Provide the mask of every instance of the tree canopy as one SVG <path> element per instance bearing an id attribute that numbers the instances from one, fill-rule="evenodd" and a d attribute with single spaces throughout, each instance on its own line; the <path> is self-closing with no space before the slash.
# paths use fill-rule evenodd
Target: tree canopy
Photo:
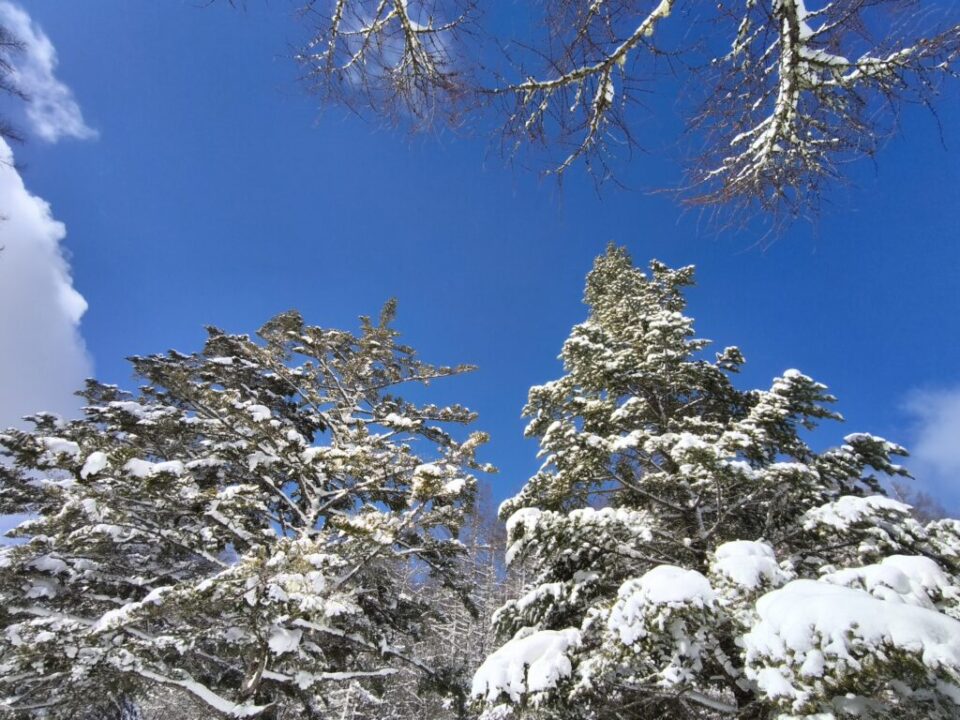
<path id="1" fill-rule="evenodd" d="M 185 691 L 213 712 L 228 716 L 323 717 L 336 688 L 353 683 L 376 688 L 403 670 L 456 700 L 458 688 L 443 667 L 431 667 L 407 650 L 430 623 L 442 622 L 441 605 L 424 601 L 405 580 L 411 573 L 432 577 L 447 594 L 470 601 L 459 558 L 465 550 L 457 538 L 475 494 L 474 451 L 486 438 L 481 432 L 458 439 L 444 427 L 469 424 L 475 416 L 464 407 L 413 403 L 396 392 L 469 369 L 426 365 L 396 339 L 391 302 L 377 323 L 364 318 L 360 334 L 307 326 L 296 312 L 281 314 L 260 329 L 260 341 L 211 328 L 202 352 L 133 358 L 134 369 L 146 383 L 135 395 L 91 380 L 82 394 L 87 403 L 82 419 L 64 422 L 46 414 L 33 417 L 34 429 L 0 434 L 0 449 L 13 461 L 0 466 L 0 511 L 34 515 L 13 532 L 25 542 L 3 552 L 0 582 L 0 683 L 6 708 L 69 718 L 104 698 L 161 686 Z"/>
<path id="2" fill-rule="evenodd" d="M 685 311 L 693 267 L 636 269 L 625 250 L 611 245 L 586 279 L 587 319 L 573 328 L 562 349 L 563 376 L 529 390 L 527 435 L 539 439 L 542 468 L 500 508 L 505 537 L 477 509 L 476 452 L 487 436 L 461 429 L 475 418 L 465 407 L 424 404 L 417 386 L 470 369 L 427 365 L 397 339 L 390 302 L 376 322 L 363 317 L 359 333 L 308 326 L 295 311 L 276 316 L 253 338 L 210 328 L 202 351 L 132 358 L 143 385 L 135 394 L 90 380 L 81 419 L 34 415 L 32 429 L 0 433 L 0 513 L 29 516 L 10 533 L 20 543 L 0 549 L 0 712 L 19 717 L 139 720 L 147 710 L 180 720 L 203 717 L 605 720 L 616 718 L 815 720 L 956 717 L 960 706 L 960 520 L 925 517 L 885 492 L 904 493 L 903 447 L 867 433 L 848 433 L 836 447 L 816 450 L 807 433 L 820 423 L 840 420 L 826 386 L 792 369 L 763 389 L 740 389 L 733 380 L 746 359 L 735 346 L 710 356 Z"/>

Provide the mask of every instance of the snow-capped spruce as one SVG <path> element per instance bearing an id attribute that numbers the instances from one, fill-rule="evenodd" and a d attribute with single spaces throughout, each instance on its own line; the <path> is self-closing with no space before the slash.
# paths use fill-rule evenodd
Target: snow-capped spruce
<path id="1" fill-rule="evenodd" d="M 204 706 L 203 717 L 326 717 L 341 688 L 383 690 L 395 675 L 443 689 L 452 676 L 442 667 L 429 665 L 408 652 L 426 623 L 441 621 L 439 605 L 425 603 L 404 579 L 416 573 L 464 595 L 458 534 L 475 492 L 474 453 L 484 435 L 458 440 L 444 427 L 472 422 L 473 414 L 464 408 L 413 404 L 395 393 L 404 386 L 455 374 L 467 368 L 432 367 L 418 360 L 390 326 L 395 307 L 388 303 L 378 323 L 364 319 L 360 334 L 307 326 L 294 311 L 277 316 L 260 330 L 260 341 L 211 329 L 203 352 L 133 358 L 134 370 L 147 383 L 135 396 L 91 380 L 83 394 L 87 402 L 83 419 L 60 424 L 51 416 L 36 416 L 34 432 L 10 430 L 0 436 L 0 448 L 12 461 L 0 465 L 0 512 L 33 515 L 13 532 L 25 542 L 3 549 L 0 593 L 0 707 L 11 711 L 43 708 L 44 717 L 75 717 L 107 696 L 139 696 L 155 687 L 172 688 Z"/>
<path id="2" fill-rule="evenodd" d="M 540 439 L 543 467 L 500 511 L 509 531 L 507 560 L 535 573 L 532 583 L 495 615 L 502 643 L 475 675 L 473 691 L 489 718 L 721 718 L 837 720 L 841 718 L 954 718 L 960 716 L 959 524 L 945 519 L 924 526 L 910 517 L 909 507 L 882 495 L 881 475 L 906 475 L 892 460 L 906 451 L 891 442 L 865 434 L 848 435 L 838 448 L 816 453 L 800 435 L 821 420 L 838 418 L 825 387 L 794 369 L 775 379 L 769 390 L 739 391 L 729 379 L 744 361 L 739 349 L 728 348 L 709 361 L 684 309 L 683 289 L 692 283 L 692 268 L 674 270 L 654 261 L 648 275 L 634 267 L 624 250 L 611 247 L 597 262 L 587 281 L 588 320 L 574 327 L 563 348 L 564 376 L 530 390 L 527 433 Z"/>

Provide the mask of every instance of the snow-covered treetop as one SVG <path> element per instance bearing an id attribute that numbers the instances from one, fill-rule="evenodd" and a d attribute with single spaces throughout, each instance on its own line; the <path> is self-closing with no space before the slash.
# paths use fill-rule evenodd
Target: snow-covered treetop
<path id="1" fill-rule="evenodd" d="M 449 428 L 473 422 L 474 414 L 461 406 L 420 405 L 401 397 L 402 386 L 450 376 L 469 369 L 430 366 L 397 340 L 391 302 L 376 323 L 364 318 L 359 334 L 307 326 L 295 311 L 279 315 L 260 329 L 259 340 L 211 328 L 203 351 L 133 358 L 134 369 L 147 383 L 134 395 L 91 380 L 82 394 L 88 403 L 82 419 L 64 423 L 48 416 L 35 416 L 33 432 L 10 430 L 0 436 L 0 447 L 13 461 L 0 467 L 0 511 L 34 515 L 11 533 L 26 542 L 3 552 L 0 613 L 6 633 L 0 638 L 0 687 L 7 708 L 49 704 L 68 712 L 104 688 L 161 684 L 187 691 L 223 715 L 252 716 L 289 703 L 319 713 L 329 683 L 379 681 L 404 665 L 437 680 L 443 674 L 404 653 L 405 639 L 430 617 L 431 610 L 403 591 L 397 574 L 412 565 L 465 596 L 456 561 L 464 548 L 455 540 L 475 493 L 475 450 L 487 439 L 481 432 L 458 438 Z"/>
<path id="2" fill-rule="evenodd" d="M 768 535 L 764 526 L 775 526 L 778 518 L 738 511 L 760 504 L 781 491 L 776 481 L 796 479 L 798 497 L 782 497 L 779 502 L 822 500 L 877 488 L 866 469 L 903 474 L 890 458 L 905 452 L 896 445 L 865 434 L 851 435 L 836 449 L 818 455 L 807 446 L 798 432 L 824 419 L 839 419 L 825 386 L 792 369 L 774 380 L 769 390 L 738 391 L 730 379 L 745 360 L 737 347 L 727 347 L 711 362 L 702 357 L 709 342 L 694 336 L 692 319 L 684 315 L 683 290 L 694 282 L 692 267 L 675 270 L 653 261 L 649 275 L 634 267 L 624 250 L 612 247 L 596 263 L 587 280 L 588 320 L 574 327 L 561 353 L 566 373 L 562 378 L 531 389 L 525 412 L 531 419 L 526 434 L 540 438 L 544 467 L 501 511 L 505 518 L 525 505 L 558 510 L 586 506 L 599 496 L 619 496 L 619 505 L 656 512 L 657 521 L 682 545 L 685 538 L 692 554 L 701 540 L 742 538 L 731 522 L 746 522 L 755 536 Z M 718 503 L 714 491 L 718 481 L 732 488 L 753 488 L 732 513 Z"/>
<path id="3" fill-rule="evenodd" d="M 882 495 L 883 476 L 907 474 L 894 460 L 907 453 L 900 446 L 869 434 L 847 434 L 838 447 L 817 453 L 802 434 L 823 420 L 840 420 L 826 387 L 794 369 L 781 374 L 766 390 L 739 390 L 730 379 L 745 361 L 738 348 L 727 348 L 709 360 L 685 310 L 683 291 L 694 281 L 692 268 L 672 269 L 653 261 L 647 274 L 633 266 L 625 250 L 610 246 L 587 277 L 588 319 L 573 328 L 562 352 L 565 375 L 529 391 L 527 434 L 539 438 L 543 465 L 520 492 L 500 507 L 508 528 L 508 561 L 534 574 L 525 592 L 499 609 L 495 620 L 504 643 L 475 676 L 474 694 L 485 701 L 491 719 L 534 710 L 547 717 L 592 718 L 630 715 L 670 718 L 743 717 L 889 717 L 953 717 L 960 709 L 960 664 L 956 655 L 960 537 L 954 520 L 922 525 L 911 517 L 909 507 Z M 805 604 L 807 614 L 791 620 L 790 603 Z M 534 650 L 555 648 L 549 666 Z M 860 621 L 861 611 L 875 615 L 869 626 Z M 797 633 L 807 633 L 802 657 Z"/>

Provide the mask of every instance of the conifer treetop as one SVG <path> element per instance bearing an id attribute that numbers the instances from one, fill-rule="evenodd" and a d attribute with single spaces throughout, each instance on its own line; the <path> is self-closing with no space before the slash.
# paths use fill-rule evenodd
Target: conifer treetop
<path id="1" fill-rule="evenodd" d="M 960 710 L 960 546 L 956 520 L 920 525 L 906 505 L 883 495 L 883 478 L 908 474 L 895 460 L 907 454 L 899 445 L 865 433 L 847 434 L 839 446 L 818 453 L 805 441 L 805 432 L 825 420 L 840 420 L 826 387 L 794 369 L 781 374 L 767 390 L 740 390 L 732 380 L 745 358 L 732 346 L 706 359 L 707 341 L 696 337 L 682 292 L 693 283 L 693 268 L 672 269 L 654 260 L 646 273 L 634 267 L 625 249 L 610 246 L 587 277 L 588 318 L 572 330 L 562 349 L 564 375 L 529 391 L 527 435 L 539 438 L 543 466 L 500 511 L 508 526 L 508 561 L 536 572 L 522 594 L 502 606 L 494 618 L 503 644 L 475 674 L 473 690 L 489 717 L 835 718 L 866 717 L 951 718 Z"/>

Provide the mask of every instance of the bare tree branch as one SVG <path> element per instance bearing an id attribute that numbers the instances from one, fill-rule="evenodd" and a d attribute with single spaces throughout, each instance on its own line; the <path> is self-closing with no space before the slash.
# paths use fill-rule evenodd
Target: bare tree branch
<path id="1" fill-rule="evenodd" d="M 340 102 L 354 109 L 366 107 L 383 117 L 409 119 L 417 125 L 431 125 L 437 113 L 451 114 L 467 84 L 455 54 L 459 38 L 473 11 L 473 0 L 441 5 L 433 0 L 335 0 L 321 8 L 318 0 L 311 0 L 303 11 L 316 29 L 306 47 L 297 57 L 307 68 L 310 87 L 327 101 Z"/>
<path id="2" fill-rule="evenodd" d="M 572 150 L 554 171 L 560 174 L 585 155 L 602 149 L 605 139 L 604 134 L 611 126 L 622 130 L 624 137 L 630 136 L 621 113 L 631 91 L 631 76 L 626 69 L 632 53 L 652 36 L 659 22 L 669 16 L 676 0 L 663 0 L 637 24 L 626 37 L 620 38 L 613 29 L 614 19 L 622 13 L 622 2 L 617 8 L 608 0 L 594 0 L 579 19 L 571 42 L 563 47 L 562 60 L 551 63 L 555 71 L 554 76 L 541 79 L 531 77 L 497 92 L 514 94 L 517 103 L 508 120 L 508 129 L 516 134 L 536 138 L 543 137 L 548 115 L 555 119 L 562 135 L 580 135 Z M 618 84 L 624 99 L 616 103 Z M 566 113 L 578 119 L 571 122 L 566 117 Z"/>
<path id="3" fill-rule="evenodd" d="M 817 10 L 807 10 L 803 0 L 747 0 L 730 53 L 714 62 L 719 73 L 715 91 L 693 123 L 707 137 L 706 148 L 692 172 L 695 193 L 691 203 L 745 209 L 755 203 L 766 212 L 794 217 L 817 208 L 825 181 L 839 179 L 838 164 L 862 155 L 871 156 L 896 124 L 900 104 L 907 100 L 928 104 L 936 90 L 936 78 L 949 70 L 960 49 L 960 25 L 926 36 L 907 38 L 903 29 L 895 28 L 879 41 L 872 41 L 869 30 L 878 20 L 867 16 L 881 6 L 905 5 L 897 0 L 833 0 Z"/>
<path id="4" fill-rule="evenodd" d="M 696 16 L 681 12 L 682 0 L 545 0 L 542 38 L 534 29 L 519 39 L 494 38 L 498 53 L 483 41 L 468 50 L 465 40 L 476 36 L 476 0 L 310 0 L 305 10 L 313 37 L 298 58 L 307 68 L 310 85 L 326 102 L 338 102 L 356 111 L 424 127 L 439 119 L 459 121 L 468 109 L 474 125 L 483 124 L 481 107 L 502 111 L 504 148 L 509 156 L 532 144 L 545 148 L 551 173 L 559 175 L 582 161 L 601 181 L 612 176 L 610 158 L 639 145 L 632 134 L 642 93 L 657 91 L 652 82 L 666 65 L 671 73 L 683 69 L 694 90 L 710 94 L 690 118 L 691 136 L 698 150 L 680 194 L 690 205 L 791 219 L 817 210 L 828 183 L 842 179 L 841 164 L 874 153 L 895 128 L 904 102 L 931 107 L 942 77 L 952 75 L 960 50 L 960 26 L 943 22 L 956 14 L 944 8 L 927 9 L 917 0 L 815 0 L 820 6 L 808 9 L 804 0 L 732 0 L 715 4 L 686 2 Z"/>
<path id="5" fill-rule="evenodd" d="M 23 51 L 23 44 L 6 26 L 0 25 L 0 93 L 22 100 L 26 100 L 27 96 L 19 87 L 15 79 L 16 73 L 14 65 L 14 59 L 17 54 Z M 4 116 L 0 116 L 0 138 L 17 141 L 21 141 L 22 137 L 12 123 Z"/>

